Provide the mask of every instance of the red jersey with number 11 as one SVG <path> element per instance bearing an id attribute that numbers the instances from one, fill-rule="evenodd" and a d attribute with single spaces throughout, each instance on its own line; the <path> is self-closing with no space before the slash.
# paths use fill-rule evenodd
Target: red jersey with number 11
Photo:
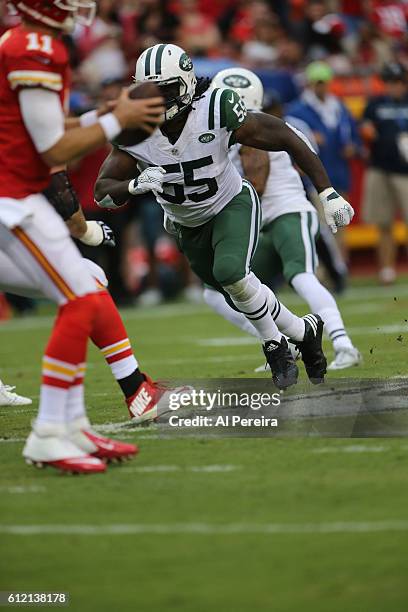
<path id="1" fill-rule="evenodd" d="M 29 134 L 24 125 L 19 104 L 18 92 L 24 88 L 43 88 L 54 92 L 59 95 L 63 108 L 67 98 L 69 83 L 68 53 L 62 41 L 47 34 L 30 30 L 28 26 L 20 25 L 5 32 L 0 39 L 0 197 L 7 197 L 18 199 L 43 191 L 48 185 L 50 170 L 36 150 Z M 44 108 L 45 116 L 48 110 Z"/>

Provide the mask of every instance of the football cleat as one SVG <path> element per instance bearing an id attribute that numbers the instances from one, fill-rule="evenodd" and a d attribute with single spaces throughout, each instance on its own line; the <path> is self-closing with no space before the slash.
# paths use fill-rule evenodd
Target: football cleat
<path id="1" fill-rule="evenodd" d="M 288 342 L 288 346 L 291 352 L 293 358 L 296 362 L 301 356 L 299 350 L 290 342 Z M 266 361 L 266 363 L 254 369 L 255 374 L 256 373 L 263 373 L 267 371 L 270 371 L 270 367 L 268 363 Z"/>
<path id="2" fill-rule="evenodd" d="M 298 369 L 287 342 L 286 338 L 283 336 L 280 342 L 272 340 L 267 342 L 263 345 L 263 350 L 268 364 L 272 373 L 272 379 L 277 388 L 282 390 L 296 384 L 298 379 Z"/>
<path id="3" fill-rule="evenodd" d="M 126 399 L 128 409 L 131 420 L 136 424 L 145 423 L 156 420 L 159 414 L 163 414 L 169 410 L 169 394 L 187 393 L 191 391 L 191 387 L 186 386 L 182 387 L 172 388 L 161 382 L 154 382 L 148 375 L 144 374 L 146 380 L 140 385 L 136 393 L 130 397 Z"/>
<path id="4" fill-rule="evenodd" d="M 308 314 L 303 317 L 305 324 L 305 332 L 304 339 L 300 342 L 295 343 L 300 352 L 310 381 L 314 384 L 320 384 L 324 382 L 324 376 L 327 370 L 327 361 L 322 349 L 322 339 L 324 323 L 320 316 L 316 314 Z"/>
<path id="5" fill-rule="evenodd" d="M 338 370 L 345 369 L 350 367 L 357 366 L 362 363 L 362 356 L 360 352 L 354 347 L 346 347 L 336 352 L 335 358 L 328 367 L 328 370 Z"/>
<path id="6" fill-rule="evenodd" d="M 91 427 L 87 417 L 79 417 L 68 424 L 69 437 L 72 442 L 83 451 L 90 455 L 106 461 L 128 459 L 137 454 L 139 449 L 136 445 L 126 443 L 99 436 Z"/>
<path id="7" fill-rule="evenodd" d="M 67 430 L 65 426 L 57 424 L 35 424 L 27 440 L 23 450 L 23 456 L 28 464 L 41 468 L 49 466 L 53 467 L 63 472 L 67 472 L 75 474 L 101 473 L 106 471 L 106 465 L 99 459 L 86 453 L 72 442 L 67 436 Z"/>
<path id="8" fill-rule="evenodd" d="M 14 392 L 15 387 L 3 384 L 0 379 L 0 406 L 17 406 L 28 405 L 32 404 L 32 399 L 22 396 L 21 396 Z"/>

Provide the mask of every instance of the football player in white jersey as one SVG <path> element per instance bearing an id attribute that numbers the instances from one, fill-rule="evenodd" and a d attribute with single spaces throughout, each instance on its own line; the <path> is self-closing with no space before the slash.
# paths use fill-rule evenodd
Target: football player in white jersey
<path id="1" fill-rule="evenodd" d="M 164 125 L 142 143 L 133 145 L 119 140 L 102 167 L 95 188 L 95 198 L 100 206 L 113 207 L 123 205 L 134 195 L 151 188 L 164 211 L 166 229 L 176 234 L 179 246 L 202 281 L 220 291 L 234 308 L 245 315 L 257 330 L 276 386 L 282 390 L 297 382 L 298 370 L 283 333 L 295 341 L 299 348 L 310 380 L 315 383 L 323 382 L 326 369 L 326 360 L 321 348 L 323 323 L 319 315 L 307 315 L 302 319 L 290 313 L 260 281 L 251 270 L 251 263 L 257 244 L 261 219 L 260 203 L 254 187 L 241 177 L 228 156 L 228 149 L 237 142 L 265 150 L 287 150 L 312 181 L 321 196 L 329 223 L 336 232 L 336 226 L 348 225 L 353 215 L 352 207 L 331 188 L 326 171 L 318 158 L 284 122 L 262 113 L 249 113 L 237 92 L 232 89 L 210 89 L 203 80 L 197 82 L 191 60 L 181 48 L 171 44 L 159 44 L 144 51 L 137 61 L 135 78 L 136 84 L 151 80 L 158 85 L 166 105 Z"/>
<path id="2" fill-rule="evenodd" d="M 315 241 L 319 226 L 317 211 L 307 198 L 300 176 L 286 152 L 265 152 L 237 144 L 230 148 L 230 155 L 241 175 L 246 177 L 256 188 L 261 200 L 263 222 L 258 245 L 252 264 L 253 271 L 263 283 L 269 284 L 277 274 L 283 274 L 284 278 L 308 304 L 310 308 L 321 316 L 335 352 L 335 358 L 327 369 L 337 370 L 357 365 L 361 362 L 360 353 L 353 345 L 345 329 L 342 318 L 334 298 L 320 282 L 315 274 L 318 261 L 316 252 Z M 264 94 L 263 86 L 257 75 L 246 69 L 237 67 L 220 71 L 212 81 L 212 88 L 229 87 L 235 89 L 240 95 L 249 111 L 261 111 Z M 205 301 L 221 315 L 258 338 L 256 330 L 241 313 L 234 311 L 217 291 L 207 286 L 204 292 Z"/>

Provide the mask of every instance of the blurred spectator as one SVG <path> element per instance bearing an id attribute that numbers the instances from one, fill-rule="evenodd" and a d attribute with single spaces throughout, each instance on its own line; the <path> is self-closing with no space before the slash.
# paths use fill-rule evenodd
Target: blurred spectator
<path id="1" fill-rule="evenodd" d="M 319 154 L 328 172 L 334 188 L 346 198 L 350 188 L 350 174 L 349 161 L 357 152 L 359 141 L 356 124 L 350 113 L 341 101 L 335 96 L 329 93 L 329 86 L 333 73 L 329 65 L 323 62 L 314 62 L 309 64 L 306 70 L 307 87 L 299 99 L 288 106 L 286 115 L 292 116 L 305 122 L 313 132 L 316 141 L 319 147 Z"/>
<path id="2" fill-rule="evenodd" d="M 135 19 L 135 35 L 137 36 L 138 50 L 140 53 L 145 49 L 156 44 L 164 42 L 170 43 L 175 42 L 178 32 L 179 20 L 176 14 L 169 7 L 169 2 L 166 0 L 142 0 L 139 5 L 139 12 Z"/>
<path id="3" fill-rule="evenodd" d="M 200 11 L 198 0 L 180 0 L 179 16 L 180 24 L 178 30 L 178 44 L 188 52 L 193 55 L 203 55 L 216 50 L 221 40 L 220 34 L 215 22 Z"/>
<path id="4" fill-rule="evenodd" d="M 117 0 L 99 0 L 97 7 L 97 16 L 90 26 L 78 29 L 76 33 L 76 41 L 82 62 L 79 69 L 82 80 L 90 87 L 96 88 L 101 81 L 108 79 L 123 79 L 127 74 L 127 65 L 121 43 L 121 28 L 118 11 L 120 4 Z"/>
<path id="5" fill-rule="evenodd" d="M 345 24 L 340 15 L 330 12 L 328 3 L 324 0 L 310 0 L 306 3 L 305 12 L 305 19 L 301 25 L 298 35 L 308 53 L 310 59 L 320 59 L 330 54 L 340 53 L 342 50 L 342 37 L 345 32 Z"/>
<path id="6" fill-rule="evenodd" d="M 390 37 L 402 38 L 407 32 L 408 6 L 401 1 L 391 0 L 372 0 L 372 8 L 371 17 L 373 21 L 378 27 L 380 32 Z"/>
<path id="7" fill-rule="evenodd" d="M 278 42 L 282 40 L 284 34 L 282 28 L 276 15 L 271 14 L 254 22 L 251 40 L 244 43 L 242 50 L 242 58 L 244 62 L 250 64 L 252 67 L 270 65 L 269 66 L 273 65 L 278 56 L 277 46 Z"/>
<path id="8" fill-rule="evenodd" d="M 390 46 L 380 35 L 377 29 L 373 23 L 369 21 L 361 22 L 358 30 L 359 36 L 352 52 L 355 64 L 362 67 L 365 72 L 370 71 L 374 68 L 380 71 L 384 65 L 393 60 L 393 54 Z"/>
<path id="9" fill-rule="evenodd" d="M 385 95 L 370 99 L 366 108 L 362 128 L 363 137 L 370 147 L 370 166 L 366 175 L 364 207 L 364 219 L 369 223 L 373 223 L 378 227 L 380 234 L 378 250 L 379 280 L 385 285 L 394 282 L 396 275 L 395 269 L 396 249 L 393 236 L 392 228 L 398 209 L 402 214 L 405 222 L 408 223 L 408 97 L 407 74 L 402 64 L 392 63 L 385 68 L 382 75 L 386 85 Z"/>

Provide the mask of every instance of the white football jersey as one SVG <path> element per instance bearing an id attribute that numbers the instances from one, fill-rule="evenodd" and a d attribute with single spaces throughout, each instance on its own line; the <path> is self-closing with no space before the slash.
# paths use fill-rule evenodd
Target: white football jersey
<path id="1" fill-rule="evenodd" d="M 307 198 L 300 175 L 294 167 L 290 157 L 286 152 L 280 151 L 278 152 L 269 152 L 270 171 L 266 183 L 264 192 L 261 198 L 262 220 L 263 225 L 270 223 L 281 215 L 295 212 L 312 211 L 317 211 Z M 243 171 L 239 151 L 242 145 L 236 144 L 230 149 L 230 156 L 239 173 L 243 176 Z"/>
<path id="2" fill-rule="evenodd" d="M 246 109 L 238 94 L 231 89 L 215 89 L 206 91 L 200 99 L 194 102 L 183 130 L 177 142 L 172 145 L 159 128 L 146 140 L 134 146 L 118 147 L 137 159 L 140 171 L 149 166 L 162 166 L 166 171 L 162 194 L 156 194 L 156 199 L 165 211 L 165 227 L 171 226 L 168 221 L 189 227 L 195 227 L 204 224 L 223 209 L 242 189 L 242 179 L 227 153 L 233 141 L 233 133 L 243 122 L 246 116 Z"/>

